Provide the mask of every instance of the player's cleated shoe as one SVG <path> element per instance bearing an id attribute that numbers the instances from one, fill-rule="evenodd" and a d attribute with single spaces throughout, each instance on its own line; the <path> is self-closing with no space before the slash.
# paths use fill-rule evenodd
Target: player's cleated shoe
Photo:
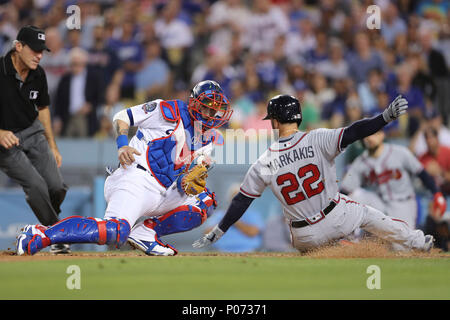
<path id="1" fill-rule="evenodd" d="M 71 249 L 69 244 L 54 244 L 50 246 L 50 253 L 57 255 L 58 254 L 69 254 L 71 253 Z"/>
<path id="2" fill-rule="evenodd" d="M 16 239 L 16 255 L 22 255 L 27 254 L 32 255 L 34 254 L 44 247 L 50 240 L 44 235 L 43 231 L 45 227 L 37 225 L 26 225 L 19 234 Z"/>
<path id="3" fill-rule="evenodd" d="M 423 251 L 428 252 L 433 248 L 435 239 L 434 238 L 432 235 L 426 235 L 425 238 L 425 243 L 423 249 Z"/>
<path id="4" fill-rule="evenodd" d="M 128 236 L 128 243 L 133 247 L 144 252 L 146 254 L 152 256 L 173 256 L 177 254 L 177 250 L 170 246 L 171 245 L 166 245 L 159 241 L 158 240 L 154 241 L 148 241 L 138 240 Z"/>

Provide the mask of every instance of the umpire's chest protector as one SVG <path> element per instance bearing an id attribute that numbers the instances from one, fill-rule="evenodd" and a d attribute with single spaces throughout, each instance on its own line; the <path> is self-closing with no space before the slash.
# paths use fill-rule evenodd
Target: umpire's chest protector
<path id="1" fill-rule="evenodd" d="M 161 113 L 166 121 L 175 123 L 175 127 L 171 133 L 167 136 L 157 138 L 148 143 L 147 154 L 147 163 L 153 175 L 160 185 L 166 188 L 170 187 L 173 183 L 186 167 L 190 165 L 194 157 L 194 153 L 215 140 L 216 135 L 202 135 L 199 140 L 194 133 L 194 125 L 192 121 L 186 104 L 180 100 L 169 100 L 160 102 Z"/>

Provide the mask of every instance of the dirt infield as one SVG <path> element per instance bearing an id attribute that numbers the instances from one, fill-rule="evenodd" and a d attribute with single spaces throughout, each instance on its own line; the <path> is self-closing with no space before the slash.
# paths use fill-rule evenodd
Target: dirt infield
<path id="1" fill-rule="evenodd" d="M 173 258 L 212 256 L 247 257 L 293 257 L 303 257 L 321 259 L 332 258 L 336 259 L 369 258 L 450 258 L 450 254 L 442 252 L 438 249 L 433 249 L 428 253 L 415 251 L 401 252 L 395 252 L 390 249 L 389 245 L 378 240 L 363 240 L 357 243 L 342 241 L 336 245 L 322 247 L 306 253 L 288 252 L 290 253 L 279 252 L 232 253 L 212 252 L 182 252 Z M 107 258 L 127 258 L 131 257 L 136 258 L 148 258 L 146 255 L 136 250 L 130 251 L 85 252 L 76 252 L 65 255 L 54 255 L 46 252 L 37 254 L 33 256 L 17 256 L 11 251 L 0 251 L 0 262 L 17 261 L 36 261 L 78 259 Z"/>

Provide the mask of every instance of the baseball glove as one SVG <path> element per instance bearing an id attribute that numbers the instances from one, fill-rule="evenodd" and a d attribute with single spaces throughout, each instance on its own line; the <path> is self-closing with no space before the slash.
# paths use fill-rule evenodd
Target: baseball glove
<path id="1" fill-rule="evenodd" d="M 198 164 L 193 167 L 186 173 L 182 175 L 178 178 L 177 185 L 178 189 L 188 195 L 191 196 L 197 195 L 205 190 L 206 183 L 206 179 L 208 175 L 208 167 L 202 164 Z"/>

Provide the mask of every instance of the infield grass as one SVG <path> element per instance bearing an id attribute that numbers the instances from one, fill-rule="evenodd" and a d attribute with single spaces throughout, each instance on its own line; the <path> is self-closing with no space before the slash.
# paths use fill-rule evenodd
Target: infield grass
<path id="1" fill-rule="evenodd" d="M 51 260 L 15 259 L 0 262 L 0 299 L 168 299 L 172 300 L 191 299 L 273 299 L 277 300 L 304 299 L 450 299 L 450 258 L 406 258 L 386 259 L 382 258 L 330 259 L 319 259 L 297 256 L 223 256 L 181 255 L 173 257 L 125 256 L 80 258 L 70 257 Z M 369 290 L 365 284 L 369 276 L 366 269 L 371 265 L 377 265 L 381 271 L 381 289 Z M 66 283 L 70 275 L 66 272 L 71 265 L 79 266 L 81 272 L 80 289 L 68 289 Z"/>

